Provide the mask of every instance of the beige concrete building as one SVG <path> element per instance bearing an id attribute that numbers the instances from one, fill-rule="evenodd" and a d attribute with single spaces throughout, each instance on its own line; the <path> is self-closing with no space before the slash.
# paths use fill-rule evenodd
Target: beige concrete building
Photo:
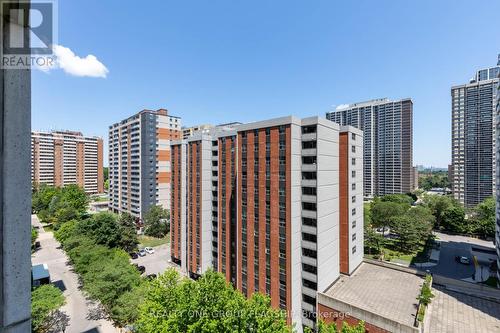
<path id="1" fill-rule="evenodd" d="M 71 184 L 76 184 L 84 188 L 85 192 L 89 194 L 103 193 L 103 142 L 102 138 L 96 137 L 88 137 L 79 132 L 73 131 L 58 131 L 46 132 L 36 131 L 31 133 L 31 175 L 32 185 L 45 184 L 60 187 Z"/>

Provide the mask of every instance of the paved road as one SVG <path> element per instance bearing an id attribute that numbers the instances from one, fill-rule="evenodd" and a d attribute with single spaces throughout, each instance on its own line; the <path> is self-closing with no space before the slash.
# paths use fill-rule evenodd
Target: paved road
<path id="1" fill-rule="evenodd" d="M 475 271 L 472 261 L 472 257 L 471 247 L 469 243 L 450 241 L 441 241 L 440 255 L 438 264 L 435 266 L 428 269 L 433 273 L 455 279 L 462 279 L 471 278 Z M 471 265 L 465 265 L 455 261 L 455 256 L 463 256 L 468 257 L 471 261 Z"/>
<path id="2" fill-rule="evenodd" d="M 168 268 L 174 266 L 169 262 L 170 258 L 170 244 L 166 244 L 155 247 L 154 246 L 155 252 L 154 254 L 147 254 L 146 256 L 131 260 L 131 262 L 144 266 L 146 270 L 145 274 L 157 274 L 162 273 Z"/>
<path id="3" fill-rule="evenodd" d="M 69 317 L 69 325 L 66 329 L 65 333 L 114 333 L 119 331 L 108 321 L 103 319 L 97 320 L 93 320 L 88 318 L 89 313 L 93 313 L 94 306 L 84 297 L 81 291 L 78 287 L 78 282 L 77 275 L 71 271 L 71 267 L 67 265 L 68 258 L 60 248 L 60 244 L 55 240 L 51 232 L 45 232 L 42 227 L 39 230 L 39 240 L 41 244 L 41 248 L 32 255 L 32 264 L 47 263 L 51 277 L 51 281 L 57 286 L 62 289 L 66 298 L 66 304 L 61 308 Z M 32 216 L 32 225 L 40 225 L 36 216 Z"/>
<path id="4" fill-rule="evenodd" d="M 450 235 L 435 232 L 436 236 L 438 237 L 441 245 L 439 261 L 437 265 L 428 269 L 432 272 L 447 277 L 457 279 L 470 279 L 475 272 L 475 268 L 472 259 L 473 256 L 472 247 L 494 248 L 493 243 L 488 241 L 478 239 L 470 237 Z M 455 262 L 455 256 L 463 256 L 468 257 L 471 261 L 470 266 Z M 487 260 L 484 264 L 488 266 Z"/>

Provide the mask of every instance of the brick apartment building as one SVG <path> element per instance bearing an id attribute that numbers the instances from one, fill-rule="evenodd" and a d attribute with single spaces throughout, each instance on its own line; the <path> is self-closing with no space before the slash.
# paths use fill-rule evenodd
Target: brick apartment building
<path id="1" fill-rule="evenodd" d="M 171 151 L 172 180 L 171 187 L 171 258 L 188 275 L 195 278 L 210 268 L 220 272 L 238 289 L 249 297 L 254 291 L 270 295 L 272 307 L 288 310 L 288 321 L 301 330 L 304 325 L 314 327 L 318 291 L 325 291 L 342 273 L 350 274 L 360 265 L 363 256 L 363 139 L 361 131 L 349 126 L 341 126 L 328 120 L 316 117 L 300 119 L 291 116 L 229 127 L 215 128 L 208 133 L 197 133 L 187 139 L 172 142 Z"/>
<path id="2" fill-rule="evenodd" d="M 114 212 L 127 212 L 138 218 L 142 218 L 152 205 L 160 205 L 167 209 L 170 208 L 170 140 L 182 139 L 181 118 L 169 115 L 167 110 L 161 109 L 156 111 L 144 110 L 109 127 L 109 209 Z"/>
<path id="3" fill-rule="evenodd" d="M 49 132 L 33 131 L 31 134 L 31 180 L 33 186 L 44 184 L 60 187 L 71 184 L 76 184 L 84 188 L 85 192 L 89 194 L 93 194 L 102 193 L 104 184 L 103 176 L 103 139 L 96 137 L 85 137 L 82 133 L 74 131 L 55 131 Z"/>

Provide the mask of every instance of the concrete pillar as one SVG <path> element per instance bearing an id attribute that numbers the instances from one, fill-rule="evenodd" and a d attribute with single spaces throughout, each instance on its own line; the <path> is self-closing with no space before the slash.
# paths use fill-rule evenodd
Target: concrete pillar
<path id="1" fill-rule="evenodd" d="M 12 69 L 7 70 L 1 69 L 0 74 L 0 221 L 0 332 L 17 333 L 31 332 L 30 316 L 31 312 L 31 234 L 30 227 L 31 195 L 30 172 L 31 91 L 30 70 Z M 0 23 L 5 27 L 4 17 L 0 17 Z M 3 48 L 6 39 L 4 34 L 1 39 Z"/>

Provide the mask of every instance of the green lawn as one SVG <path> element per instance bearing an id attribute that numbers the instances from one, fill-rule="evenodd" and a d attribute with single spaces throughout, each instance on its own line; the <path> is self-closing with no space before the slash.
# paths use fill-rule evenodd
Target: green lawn
<path id="1" fill-rule="evenodd" d="M 428 260 L 426 255 L 427 251 L 426 244 L 422 242 L 419 246 L 418 249 L 410 253 L 405 253 L 398 251 L 398 245 L 394 241 L 390 240 L 386 240 L 386 243 L 381 249 L 384 254 L 384 261 L 391 261 L 405 263 L 409 265 L 410 263 L 425 262 Z M 365 254 L 365 257 L 371 259 L 380 259 L 380 255 L 369 254 Z"/>
<path id="2" fill-rule="evenodd" d="M 140 247 L 155 247 L 161 245 L 170 243 L 169 242 L 169 234 L 167 234 L 165 238 L 158 238 L 142 235 L 141 234 L 138 238 Z"/>

